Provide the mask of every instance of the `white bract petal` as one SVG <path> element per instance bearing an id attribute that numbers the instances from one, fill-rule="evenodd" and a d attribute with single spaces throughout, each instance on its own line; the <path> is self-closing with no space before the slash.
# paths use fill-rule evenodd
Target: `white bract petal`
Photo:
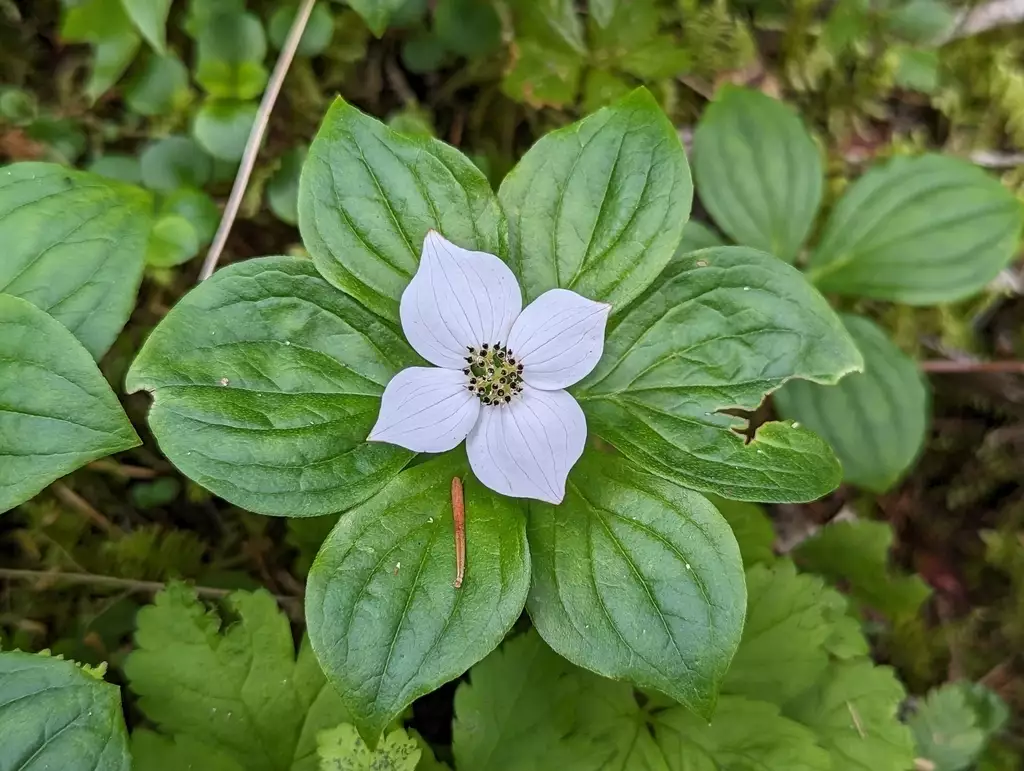
<path id="1" fill-rule="evenodd" d="M 524 365 L 522 377 L 526 383 L 539 389 L 552 390 L 565 388 L 579 381 L 594 369 L 602 355 L 606 322 L 612 306 L 605 303 L 595 302 L 566 289 L 552 289 L 541 295 L 525 308 L 512 327 L 507 345 L 517 361 Z"/>
<path id="2" fill-rule="evenodd" d="M 467 390 L 466 378 L 461 371 L 438 368 L 412 367 L 401 371 L 389 382 L 383 395 L 378 419 L 367 440 L 391 443 L 418 452 L 438 453 L 453 449 L 464 439 L 477 421 L 481 408 L 480 400 Z"/>
<path id="3" fill-rule="evenodd" d="M 494 255 L 463 249 L 448 241 L 434 230 L 425 237 L 420 263 L 416 273 L 403 293 L 400 304 L 400 317 L 404 333 L 412 347 L 427 360 L 440 367 L 463 369 L 468 347 L 504 342 L 522 307 L 521 293 L 514 275 L 507 265 Z"/>
<path id="4" fill-rule="evenodd" d="M 483 407 L 479 420 L 467 439 L 468 460 L 476 477 L 486 486 L 508 496 L 537 499 L 556 504 L 563 500 L 567 475 L 582 453 L 586 439 L 586 421 L 582 410 L 574 398 L 563 390 L 546 391 L 527 386 L 511 403 L 496 407 Z"/>

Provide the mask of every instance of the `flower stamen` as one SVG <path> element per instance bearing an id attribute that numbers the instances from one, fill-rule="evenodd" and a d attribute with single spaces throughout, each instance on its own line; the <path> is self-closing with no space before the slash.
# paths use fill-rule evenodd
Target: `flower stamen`
<path id="1" fill-rule="evenodd" d="M 517 364 L 510 350 L 499 342 L 493 345 L 485 343 L 478 348 L 467 346 L 471 355 L 466 357 L 469 366 L 463 369 L 463 373 L 469 376 L 468 390 L 478 396 L 482 404 L 496 406 L 510 403 L 513 396 L 521 393 L 523 389 L 522 378 L 523 364 Z"/>

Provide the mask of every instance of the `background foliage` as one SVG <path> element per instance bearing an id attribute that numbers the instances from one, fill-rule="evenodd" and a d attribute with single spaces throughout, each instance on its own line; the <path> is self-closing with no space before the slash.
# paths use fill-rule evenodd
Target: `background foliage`
<path id="1" fill-rule="evenodd" d="M 1021 271 L 997 259 L 985 276 L 950 281 L 924 296 L 871 290 L 872 269 L 825 285 L 865 354 L 877 358 L 882 384 L 851 378 L 826 393 L 785 388 L 773 406 L 825 436 L 843 460 L 846 484 L 821 502 L 765 506 L 716 500 L 739 540 L 750 595 L 746 631 L 710 727 L 664 697 L 580 671 L 545 647 L 526 622 L 461 680 L 419 700 L 372 750 L 354 733 L 343 695 L 326 686 L 300 623 L 304 580 L 335 516 L 272 520 L 227 504 L 185 478 L 158 453 L 145 421 L 147 397 L 122 394 L 126 369 L 151 329 L 195 282 L 199 256 L 211 240 L 269 72 L 297 6 L 285 0 L 0 1 L 0 161 L 52 161 L 132 185 L 124 203 L 95 199 L 95 227 L 109 232 L 126 205 L 148 211 L 149 233 L 121 232 L 117 244 L 146 256 L 124 299 L 96 290 L 109 310 L 69 341 L 63 364 L 98 380 L 93 358 L 122 401 L 143 444 L 89 464 L 0 518 L 0 643 L 4 649 L 50 650 L 81 663 L 19 655 L 0 675 L 0 722 L 10 715 L 12 699 L 32 697 L 42 680 L 96 703 L 97 722 L 80 728 L 111 769 L 128 756 L 129 740 L 101 720 L 121 708 L 103 677 L 121 686 L 135 768 L 473 769 L 738 768 L 752 755 L 774 767 L 800 769 L 1019 769 L 1022 750 L 1024 610 L 1024 394 L 1019 377 L 969 366 L 974 358 L 1024 358 Z M 926 150 L 964 159 L 940 161 L 942 174 L 976 174 L 965 161 L 982 162 L 1011 194 L 1024 191 L 1024 37 L 1020 25 L 952 38 L 963 4 L 934 1 L 702 0 L 319 1 L 278 104 L 224 262 L 303 251 L 299 237 L 299 168 L 336 93 L 408 135 L 437 136 L 466 152 L 495 188 L 535 140 L 646 84 L 687 142 L 692 140 L 698 208 L 678 253 L 729 241 L 762 248 L 811 271 L 829 260 L 830 226 L 847 216 L 856 189 Z M 750 224 L 729 204 L 747 199 L 754 176 L 717 185 L 709 142 L 721 139 L 749 106 L 757 111 L 767 184 L 800 183 L 801 195 L 776 216 L 768 207 Z M 102 454 L 134 444 L 133 429 L 113 422 Z M 921 374 L 920 359 L 960 362 L 955 374 Z M 21 295 L 31 274 L 7 275 L 0 269 L 3 292 Z M 886 403 L 890 419 L 859 420 L 859 405 Z M 19 258 L 34 266 L 54 254 L 39 244 Z M 767 188 L 752 202 L 778 202 L 787 188 Z M 0 211 L 0 230 L 18 228 L 17 212 Z M 828 420 L 794 412 L 813 402 Z M 102 250 L 82 247 L 86 259 L 102 265 Z M 87 314 L 88 296 L 61 321 Z M 4 743 L 0 769 L 20 751 Z"/>

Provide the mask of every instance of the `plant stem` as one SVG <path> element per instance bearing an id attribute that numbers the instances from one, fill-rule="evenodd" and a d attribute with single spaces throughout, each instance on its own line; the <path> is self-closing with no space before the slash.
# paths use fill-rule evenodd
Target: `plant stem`
<path id="1" fill-rule="evenodd" d="M 61 482 L 54 482 L 51 487 L 51 492 L 65 505 L 73 509 L 97 526 L 107 534 L 113 537 L 119 537 L 125 535 L 122 531 L 87 501 Z"/>
<path id="2" fill-rule="evenodd" d="M 951 373 L 997 373 L 1024 374 L 1024 361 L 1009 360 L 995 361 L 953 360 L 928 360 L 919 362 L 920 369 L 925 372 L 938 374 Z"/>
<path id="3" fill-rule="evenodd" d="M 199 275 L 199 281 L 207 280 L 214 271 L 235 220 L 256 161 L 270 116 L 309 19 L 315 0 L 303 0 L 298 10 L 269 80 L 258 109 L 223 216 Z"/>
<path id="4" fill-rule="evenodd" d="M 0 579 L 17 580 L 59 581 L 59 582 L 117 589 L 132 592 L 154 594 L 166 588 L 166 582 L 130 579 L 87 573 L 74 573 L 6 568 L 0 568 Z M 211 598 L 224 598 L 236 590 L 193 585 L 192 589 L 200 596 Z M 276 601 L 291 612 L 297 607 L 301 618 L 301 597 L 272 594 Z"/>

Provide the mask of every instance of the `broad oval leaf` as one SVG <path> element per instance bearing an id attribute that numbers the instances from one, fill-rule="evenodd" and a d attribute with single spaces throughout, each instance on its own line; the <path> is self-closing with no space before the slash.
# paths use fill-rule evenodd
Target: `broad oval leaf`
<path id="1" fill-rule="evenodd" d="M 788 423 L 772 422 L 762 425 L 749 443 L 744 441 L 745 420 L 721 410 L 756 408 L 766 395 L 793 377 L 828 383 L 862 367 L 861 357 L 838 317 L 798 271 L 765 253 L 742 247 L 718 247 L 677 256 L 660 285 L 626 313 L 606 341 L 604 357 L 577 394 L 592 431 L 646 470 L 690 488 L 715 493 L 731 499 L 775 502 L 813 500 L 837 487 L 842 470 L 826 443 L 807 429 Z"/>
<path id="2" fill-rule="evenodd" d="M 147 239 L 151 223 L 151 201 L 144 191 L 98 176 L 49 163 L 18 163 L 0 170 L 0 241 L 4 246 L 0 264 L 0 292 L 27 299 L 65 325 L 97 360 L 106 352 L 130 316 L 143 271 Z"/>
<path id="3" fill-rule="evenodd" d="M 534 575 L 527 607 L 535 626 L 548 645 L 572 662 L 603 675 L 659 690 L 707 717 L 713 712 L 718 690 L 741 638 L 747 595 L 739 549 L 727 522 L 704 497 L 641 471 L 619 457 L 595 452 L 586 456 L 571 473 L 564 502 L 558 507 L 531 502 L 528 527 Z"/>
<path id="4" fill-rule="evenodd" d="M 469 476 L 464 458 L 451 453 L 405 471 L 375 497 L 342 517 L 324 543 L 308 576 L 305 612 L 312 646 L 329 679 L 336 687 L 365 739 L 372 742 L 411 701 L 460 675 L 497 646 L 523 610 L 530 581 L 530 561 L 523 510 L 516 500 L 494 494 Z M 465 477 L 466 569 L 462 588 L 454 589 L 455 559 L 453 540 L 451 485 L 454 476 Z"/>
<path id="5" fill-rule="evenodd" d="M 89 354 L 64 326 L 26 300 L 0 293 L 0 459 L 0 514 L 32 497 L 53 481 L 94 459 L 137 446 L 140 442 L 113 392 Z"/>
<path id="6" fill-rule="evenodd" d="M 484 251 L 504 258 L 507 251 L 506 223 L 488 182 L 476 166 L 455 149 L 431 137 L 401 135 L 338 98 L 331 107 L 311 147 L 302 172 L 299 189 L 299 225 L 304 243 L 323 277 L 374 312 L 397 323 L 399 298 L 417 268 L 424 238 L 432 228 L 463 248 Z"/>
<path id="7" fill-rule="evenodd" d="M 148 422 L 164 453 L 183 473 L 230 502 L 264 515 L 313 516 L 345 510 L 373 495 L 404 467 L 413 453 L 391 445 L 364 442 L 376 418 L 383 388 L 396 372 L 419 359 L 396 332 L 325 282 L 307 259 L 270 256 L 228 266 L 183 297 L 149 337 L 127 375 L 127 391 L 150 390 L 154 395 Z"/>
<path id="8" fill-rule="evenodd" d="M 86 671 L 72 662 L 44 655 L 15 652 L 0 653 L 0 724 L 3 728 L 3 740 L 0 744 L 0 768 L 25 771 L 56 769 L 63 771 L 131 771 L 131 764 L 119 690 L 115 685 L 104 682 L 100 671 Z"/>
<path id="9" fill-rule="evenodd" d="M 676 131 L 649 92 L 641 88 L 609 107 L 540 139 L 503 181 L 498 195 L 509 220 L 511 255 L 510 264 L 519 277 L 527 302 L 555 286 L 570 289 L 591 299 L 608 302 L 620 310 L 652 283 L 669 261 L 680 241 L 692 204 L 692 186 L 685 154 Z"/>
<path id="10" fill-rule="evenodd" d="M 813 225 L 822 198 L 823 172 L 820 152 L 798 115 L 786 105 L 760 92 L 736 87 L 725 87 L 703 114 L 694 137 L 693 161 L 695 178 L 700 199 L 718 226 L 737 243 L 764 251 L 792 263 Z"/>
<path id="11" fill-rule="evenodd" d="M 929 416 L 929 393 L 926 383 L 914 361 L 905 355 L 889 338 L 885 331 L 864 317 L 845 315 L 841 319 L 864 357 L 864 371 L 847 376 L 832 386 L 796 381 L 788 383 L 774 395 L 774 402 L 783 417 L 800 421 L 830 444 L 843 466 L 844 480 L 880 494 L 893 486 L 915 461 L 925 440 Z"/>
<path id="12" fill-rule="evenodd" d="M 961 160 L 936 154 L 912 158 L 897 158 L 865 174 L 843 195 L 826 223 L 821 240 L 809 259 L 809 277 L 822 291 L 888 300 L 916 306 L 955 301 L 980 291 L 1012 259 L 1018 247 L 1024 210 L 1016 197 L 985 172 Z"/>

